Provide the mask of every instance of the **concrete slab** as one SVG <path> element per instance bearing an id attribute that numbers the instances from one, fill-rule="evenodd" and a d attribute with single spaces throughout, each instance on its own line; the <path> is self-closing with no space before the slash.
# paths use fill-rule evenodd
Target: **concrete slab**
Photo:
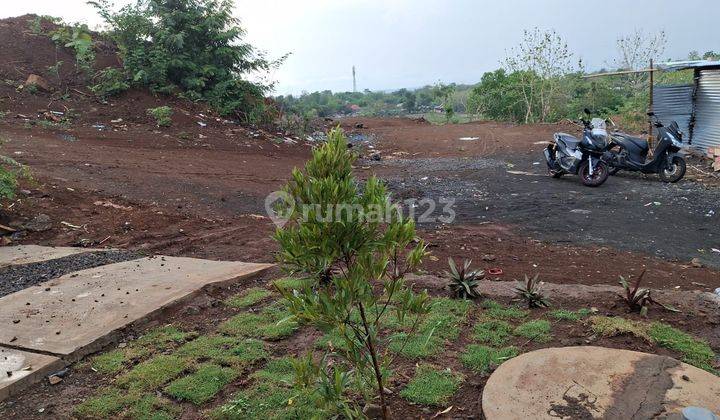
<path id="1" fill-rule="evenodd" d="M 65 364 L 60 358 L 1 347 L 0 348 L 0 401 L 18 393 L 31 384 L 37 382 L 46 376 L 63 368 Z"/>
<path id="2" fill-rule="evenodd" d="M 18 246 L 10 246 L 0 247 L 0 267 L 11 265 L 27 264 L 37 262 L 55 259 L 86 252 L 97 251 L 97 249 L 90 249 L 70 247 L 52 247 L 33 245 L 20 245 Z"/>
<path id="3" fill-rule="evenodd" d="M 637 418 L 653 418 L 660 413 L 668 414 L 679 413 L 685 406 L 701 406 L 720 415 L 720 378 L 702 370 L 668 357 L 631 351 L 590 346 L 551 348 L 529 352 L 503 363 L 490 377 L 483 391 L 482 400 L 483 412 L 488 420 L 507 419 L 610 418 L 614 419 Z"/>
<path id="4" fill-rule="evenodd" d="M 177 257 L 153 257 L 107 265 L 80 271 L 34 286 L 0 298 L 0 344 L 62 356 L 65 360 L 72 361 L 98 350 L 115 339 L 113 332 L 134 322 L 144 319 L 161 310 L 195 295 L 205 286 L 229 282 L 257 274 L 271 267 L 271 264 L 256 264 L 237 262 L 223 262 Z"/>

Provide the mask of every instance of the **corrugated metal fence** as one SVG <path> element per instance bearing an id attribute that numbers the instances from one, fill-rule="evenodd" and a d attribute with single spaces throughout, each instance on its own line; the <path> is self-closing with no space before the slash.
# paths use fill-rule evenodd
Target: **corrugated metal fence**
<path id="1" fill-rule="evenodd" d="M 653 92 L 653 110 L 660 121 L 668 125 L 672 121 L 676 121 L 680 129 L 683 133 L 683 142 L 687 144 L 690 140 L 690 124 L 692 116 L 693 102 L 693 93 L 695 89 L 694 84 L 688 85 L 663 85 L 655 86 Z"/>
<path id="2" fill-rule="evenodd" d="M 701 70 L 696 97 L 695 116 L 695 123 L 692 141 L 693 145 L 704 150 L 708 147 L 720 147 L 720 70 Z"/>

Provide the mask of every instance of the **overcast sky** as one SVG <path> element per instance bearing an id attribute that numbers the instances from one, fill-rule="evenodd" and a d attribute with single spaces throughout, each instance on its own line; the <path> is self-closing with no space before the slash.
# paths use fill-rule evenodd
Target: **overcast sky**
<path id="1" fill-rule="evenodd" d="M 616 57 L 616 39 L 637 29 L 650 33 L 666 30 L 668 41 L 664 58 L 684 58 L 689 51 L 720 50 L 720 31 L 718 25 L 720 2 L 716 0 L 614 0 L 592 1 L 562 0 L 506 0 L 492 1 L 470 0 L 235 0 L 236 11 L 248 33 L 248 40 L 274 58 L 291 52 L 284 65 L 274 73 L 278 94 L 329 89 L 335 91 L 352 90 L 351 66 L 357 66 L 358 89 L 379 90 L 421 86 L 438 82 L 476 83 L 485 71 L 494 70 L 510 48 L 519 42 L 523 30 L 537 26 L 542 29 L 554 29 L 565 38 L 573 52 L 583 59 L 587 69 L 599 69 Z M 4 0 L 0 12 L 0 18 L 31 13 L 59 16 L 67 20 L 99 25 L 100 19 L 84 0 Z M 116 5 L 128 2 L 116 0 Z"/>

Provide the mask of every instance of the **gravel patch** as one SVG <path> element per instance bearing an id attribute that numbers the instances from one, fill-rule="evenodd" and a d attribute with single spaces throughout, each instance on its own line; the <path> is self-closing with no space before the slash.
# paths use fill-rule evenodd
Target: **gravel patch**
<path id="1" fill-rule="evenodd" d="M 77 271 L 114 263 L 136 259 L 144 257 L 141 253 L 123 250 L 111 250 L 82 253 L 56 259 L 21 265 L 11 265 L 0 269 L 0 297 L 19 291 L 31 286 Z"/>

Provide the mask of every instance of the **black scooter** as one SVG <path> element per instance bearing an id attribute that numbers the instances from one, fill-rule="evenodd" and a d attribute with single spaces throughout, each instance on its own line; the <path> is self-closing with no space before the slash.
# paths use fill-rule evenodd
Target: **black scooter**
<path id="1" fill-rule="evenodd" d="M 569 173 L 578 175 L 583 185 L 591 187 L 598 187 L 608 179 L 610 167 L 601 159 L 608 146 L 607 140 L 606 121 L 599 118 L 589 120 L 580 118 L 584 128 L 582 140 L 566 133 L 554 133 L 555 143 L 548 145 L 544 152 L 549 174 L 554 178 L 559 178 L 563 175 Z M 585 113 L 590 115 L 591 111 L 585 108 Z"/>
<path id="2" fill-rule="evenodd" d="M 671 183 L 677 182 L 682 179 L 686 171 L 686 163 L 682 154 L 678 153 L 682 147 L 682 133 L 679 129 L 678 124 L 674 121 L 666 128 L 651 111 L 648 115 L 658 132 L 657 137 L 657 143 L 651 160 L 647 161 L 649 150 L 648 140 L 617 132 L 611 134 L 609 149 L 603 156 L 603 160 L 611 167 L 610 174 L 614 175 L 621 170 L 636 171 L 648 174 L 657 173 L 661 181 Z"/>

